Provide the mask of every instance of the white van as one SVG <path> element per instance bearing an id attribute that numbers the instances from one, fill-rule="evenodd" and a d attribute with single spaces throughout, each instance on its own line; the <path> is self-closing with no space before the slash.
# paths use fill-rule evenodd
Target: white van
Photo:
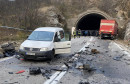
<path id="1" fill-rule="evenodd" d="M 20 47 L 19 51 L 20 55 L 24 57 L 24 59 L 36 59 L 34 60 L 47 58 L 51 59 L 54 58 L 55 53 L 56 54 L 69 53 L 71 52 L 71 38 L 70 34 L 68 39 L 70 40 L 66 40 L 65 37 L 66 36 L 64 32 L 63 28 L 53 27 L 40 27 L 42 28 L 38 28 L 33 31 L 29 36 L 20 46 Z"/>

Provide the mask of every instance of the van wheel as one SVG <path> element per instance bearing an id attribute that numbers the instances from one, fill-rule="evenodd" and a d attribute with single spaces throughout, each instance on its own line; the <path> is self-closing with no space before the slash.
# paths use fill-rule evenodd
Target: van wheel
<path id="1" fill-rule="evenodd" d="M 25 61 L 29 60 L 25 57 L 23 57 L 24 61 Z"/>
<path id="2" fill-rule="evenodd" d="M 50 59 L 49 57 L 50 60 L 54 59 L 54 58 L 55 53 L 53 49 L 50 54 Z"/>

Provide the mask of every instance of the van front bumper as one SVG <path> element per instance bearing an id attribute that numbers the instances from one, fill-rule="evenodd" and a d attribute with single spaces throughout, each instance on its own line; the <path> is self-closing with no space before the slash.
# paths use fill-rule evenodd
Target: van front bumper
<path id="1" fill-rule="evenodd" d="M 20 56 L 24 58 L 25 59 L 31 59 L 38 60 L 42 59 L 51 58 L 51 55 L 49 55 L 53 52 L 51 50 L 49 51 L 31 51 L 19 50 Z"/>

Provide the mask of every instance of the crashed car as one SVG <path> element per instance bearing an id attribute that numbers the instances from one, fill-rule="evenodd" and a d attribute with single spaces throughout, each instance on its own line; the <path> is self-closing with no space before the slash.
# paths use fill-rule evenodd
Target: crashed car
<path id="1" fill-rule="evenodd" d="M 49 58 L 49 59 L 53 59 L 55 54 L 70 53 L 71 51 L 71 36 L 70 34 L 68 40 L 66 39 L 65 38 L 66 35 L 65 34 L 63 28 L 53 27 L 40 27 L 42 28 L 38 28 L 34 30 L 24 42 L 20 45 L 20 49 L 19 50 L 20 56 L 21 56 L 25 59 L 32 59 L 36 60 Z"/>

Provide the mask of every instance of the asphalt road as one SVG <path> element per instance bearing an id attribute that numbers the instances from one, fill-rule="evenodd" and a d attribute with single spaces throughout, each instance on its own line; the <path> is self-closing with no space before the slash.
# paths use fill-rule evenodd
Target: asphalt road
<path id="1" fill-rule="evenodd" d="M 40 67 L 48 69 L 54 67 L 54 68 L 57 67 L 61 67 L 66 60 L 68 60 L 71 56 L 73 54 L 81 49 L 85 44 L 85 42 L 91 38 L 89 37 L 86 39 L 85 37 L 81 37 L 83 38 L 72 39 L 72 48 L 71 52 L 73 53 L 67 54 L 57 55 L 52 61 L 48 61 L 44 60 L 40 61 L 23 61 L 19 60 L 14 57 L 8 59 L 6 58 L 8 60 L 3 61 L 3 59 L 0 59 L 0 84 L 42 84 L 47 80 L 45 76 L 44 78 L 41 74 L 39 75 L 29 75 L 29 68 L 32 67 Z M 25 72 L 20 74 L 14 74 L 17 72 L 22 70 L 25 70 Z M 8 73 L 13 72 L 13 74 L 10 74 Z M 56 72 L 54 71 L 53 71 L 52 74 Z"/>
<path id="2" fill-rule="evenodd" d="M 101 40 L 96 37 L 82 37 L 80 38 L 72 39 L 72 48 L 71 52 L 73 53 L 67 54 L 58 55 L 51 61 L 44 61 L 46 60 L 40 61 L 23 61 L 19 60 L 14 57 L 10 59 L 3 61 L 0 58 L 0 80 L 0 84 L 44 84 L 47 80 L 48 79 L 40 74 L 38 75 L 30 75 L 29 72 L 29 68 L 32 67 L 41 67 L 47 69 L 49 69 L 55 67 L 60 67 L 64 65 L 64 62 L 68 61 L 73 56 L 71 55 L 80 50 L 89 42 L 91 44 L 88 44 L 89 48 L 88 47 L 87 52 L 88 54 L 80 53 L 81 59 L 77 61 L 81 62 L 82 61 L 89 64 L 90 66 L 95 68 L 96 70 L 91 73 L 88 73 L 88 72 L 81 69 L 76 69 L 72 66 L 72 68 L 67 71 L 67 72 L 61 79 L 58 83 L 59 84 L 79 84 L 79 82 L 84 81 L 86 81 L 90 83 L 91 84 L 130 84 L 130 77 L 129 79 L 130 73 L 130 65 L 129 61 L 130 61 L 129 55 L 124 52 L 124 50 L 122 50 L 111 40 L 106 39 L 102 40 Z M 91 48 L 92 49 L 96 49 L 101 53 L 97 54 L 90 54 Z M 20 74 L 14 74 L 19 71 L 21 70 L 25 70 L 25 72 Z M 114 58 L 119 56 L 123 56 L 118 60 L 116 60 L 118 59 Z M 52 71 L 51 75 L 52 75 L 57 71 Z M 9 72 L 13 72 L 13 74 L 9 74 Z M 93 38 L 94 39 L 90 41 L 91 38 Z M 72 63 L 69 64 L 72 65 L 74 64 Z M 90 61 L 91 59 L 91 63 Z"/>
<path id="3" fill-rule="evenodd" d="M 73 68 L 69 70 L 67 74 L 60 80 L 58 84 L 80 84 L 80 82 L 89 82 L 91 84 L 130 84 L 130 77 L 129 79 L 130 73 L 130 54 L 125 51 L 117 44 L 110 40 L 106 39 L 102 40 L 95 38 L 94 39 L 89 46 L 89 47 L 85 52 L 81 53 L 78 62 L 89 64 L 92 69 L 96 69 L 93 71 L 89 72 L 86 70 L 81 69 L 77 69 Z M 91 50 L 92 49 L 96 49 L 101 53 L 95 54 L 90 54 Z"/>

